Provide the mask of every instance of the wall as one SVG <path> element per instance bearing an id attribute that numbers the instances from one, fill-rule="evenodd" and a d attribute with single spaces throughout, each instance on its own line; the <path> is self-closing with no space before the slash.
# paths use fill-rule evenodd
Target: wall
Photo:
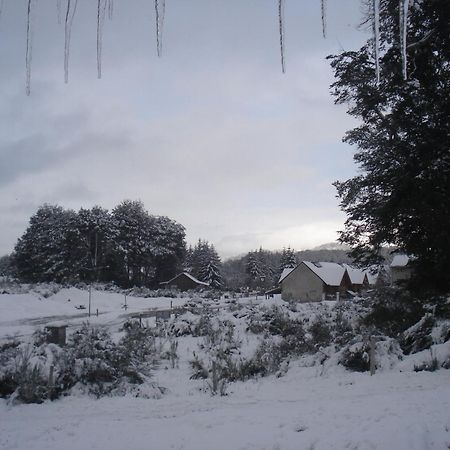
<path id="1" fill-rule="evenodd" d="M 324 282 L 306 266 L 302 263 L 282 281 L 282 299 L 286 301 L 294 300 L 302 302 L 315 301 L 321 301 L 324 290 Z"/>

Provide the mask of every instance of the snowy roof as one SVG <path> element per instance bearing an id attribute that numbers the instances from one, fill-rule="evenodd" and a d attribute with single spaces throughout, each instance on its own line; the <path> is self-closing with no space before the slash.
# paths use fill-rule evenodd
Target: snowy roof
<path id="1" fill-rule="evenodd" d="M 347 264 L 343 264 L 343 267 L 346 269 L 349 276 L 352 284 L 363 284 L 366 273 L 365 271 L 358 268 L 353 267 Z"/>
<path id="2" fill-rule="evenodd" d="M 278 283 L 281 283 L 285 277 L 291 273 L 294 269 L 295 268 L 284 268 L 282 272 L 279 279 Z"/>
<path id="3" fill-rule="evenodd" d="M 338 286 L 340 285 L 345 272 L 345 268 L 341 265 L 337 263 L 329 262 L 318 262 L 314 263 L 307 261 L 302 261 L 303 265 L 304 264 L 312 271 L 325 283 L 330 286 Z"/>
<path id="4" fill-rule="evenodd" d="M 199 280 L 187 272 L 182 272 L 171 279 L 160 284 L 167 284 L 173 281 L 179 277 L 183 275 L 187 277 L 196 283 L 201 285 L 208 286 L 209 286 L 209 283 L 203 282 Z"/>
<path id="5" fill-rule="evenodd" d="M 404 254 L 396 254 L 393 259 L 392 263 L 391 263 L 390 267 L 404 267 L 408 264 L 409 260 L 409 256 Z"/>
<path id="6" fill-rule="evenodd" d="M 373 273 L 370 270 L 366 271 L 366 272 L 369 284 L 371 285 L 375 285 L 377 281 L 379 273 Z"/>

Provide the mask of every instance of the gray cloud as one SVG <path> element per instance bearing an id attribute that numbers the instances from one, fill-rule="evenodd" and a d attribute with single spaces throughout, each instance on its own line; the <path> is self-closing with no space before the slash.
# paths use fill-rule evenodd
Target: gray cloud
<path id="1" fill-rule="evenodd" d="M 274 248 L 287 244 L 302 246 L 321 244 L 321 239 L 330 240 L 343 220 L 331 184 L 334 179 L 352 176 L 351 152 L 339 141 L 345 130 L 353 126 L 342 109 L 334 106 L 328 92 L 332 74 L 324 57 L 344 47 L 353 48 L 365 37 L 352 29 L 359 21 L 358 1 L 350 0 L 329 1 L 329 40 L 321 39 L 320 2 L 286 2 L 286 75 L 280 74 L 276 4 L 271 0 L 189 0 L 174 0 L 167 3 L 163 58 L 157 60 L 154 44 L 154 11 L 149 1 L 116 2 L 114 21 L 104 23 L 103 80 L 96 80 L 95 1 L 80 0 L 72 34 L 69 85 L 64 85 L 62 68 L 63 28 L 56 23 L 55 2 L 38 2 L 33 46 L 32 93 L 29 98 L 24 95 L 25 8 L 23 2 L 6 2 L 0 26 L 0 61 L 7 61 L 0 73 L 0 229 L 0 254 L 9 251 L 37 206 L 47 201 L 75 209 L 100 204 L 110 209 L 125 198 L 141 198 L 152 213 L 168 215 L 185 225 L 191 242 L 202 236 L 213 241 L 225 256 L 262 245 Z"/>

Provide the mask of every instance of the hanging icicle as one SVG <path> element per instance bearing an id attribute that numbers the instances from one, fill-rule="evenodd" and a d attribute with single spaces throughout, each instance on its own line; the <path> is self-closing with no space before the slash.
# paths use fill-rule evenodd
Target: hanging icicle
<path id="1" fill-rule="evenodd" d="M 328 0 L 321 0 L 321 9 L 322 27 L 323 37 L 326 38 L 326 1 Z"/>
<path id="2" fill-rule="evenodd" d="M 284 0 L 278 0 L 278 11 L 279 29 L 280 49 L 281 63 L 282 73 L 285 73 L 285 60 L 284 39 Z"/>
<path id="3" fill-rule="evenodd" d="M 404 80 L 407 80 L 407 32 L 409 17 L 409 0 L 399 0 L 399 16 L 400 42 L 402 62 L 402 72 Z"/>
<path id="4" fill-rule="evenodd" d="M 155 0 L 156 25 L 156 31 L 157 51 L 158 57 L 162 57 L 162 42 L 163 30 L 165 15 L 165 0 Z"/>
<path id="5" fill-rule="evenodd" d="M 380 43 L 380 0 L 373 0 L 373 18 L 374 40 L 374 48 L 375 66 L 377 86 L 380 82 L 380 63 L 379 59 Z"/>
<path id="6" fill-rule="evenodd" d="M 99 80 L 102 74 L 101 72 L 102 66 L 101 68 L 102 60 L 102 43 L 104 23 L 106 11 L 107 4 L 107 0 L 98 0 L 97 11 L 97 76 Z"/>
<path id="7" fill-rule="evenodd" d="M 61 24 L 61 0 L 56 0 L 57 16 L 57 20 L 58 24 Z"/>
<path id="8" fill-rule="evenodd" d="M 32 52 L 33 28 L 34 16 L 33 18 L 34 12 L 34 0 L 28 0 L 27 15 L 27 28 L 26 51 L 26 93 L 28 97 L 31 92 L 31 72 Z"/>
<path id="9" fill-rule="evenodd" d="M 67 6 L 65 18 L 65 35 L 64 58 L 64 79 L 66 84 L 68 83 L 69 65 L 69 61 L 70 43 L 72 26 L 77 6 L 77 0 L 67 0 Z"/>
<path id="10" fill-rule="evenodd" d="M 108 0 L 108 19 L 110 20 L 114 19 L 113 18 L 114 0 Z"/>

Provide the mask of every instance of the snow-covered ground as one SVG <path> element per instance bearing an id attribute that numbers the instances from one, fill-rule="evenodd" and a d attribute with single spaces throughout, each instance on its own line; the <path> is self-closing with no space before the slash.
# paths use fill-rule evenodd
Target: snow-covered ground
<path id="1" fill-rule="evenodd" d="M 159 377 L 174 389 L 159 399 L 143 399 L 128 397 L 95 399 L 70 397 L 42 405 L 23 405 L 8 407 L 5 402 L 0 404 L 0 449 L 74 450 L 83 449 L 113 450 L 176 449 L 198 450 L 267 449 L 363 449 L 397 450 L 448 449 L 450 445 L 450 371 L 442 370 L 432 373 L 384 373 L 375 375 L 344 373 L 319 378 L 312 370 L 293 367 L 284 378 L 276 379 L 272 377 L 243 383 L 236 383 L 227 397 L 213 397 L 194 389 L 184 388 L 190 383 L 175 369 L 169 369 Z"/>
<path id="2" fill-rule="evenodd" d="M 189 359 L 197 348 L 198 338 L 188 336 L 179 338 L 179 368 L 173 368 L 164 361 L 154 373 L 153 381 L 168 390 L 159 398 L 105 397 L 98 400 L 79 393 L 39 405 L 12 405 L 5 400 L 0 400 L 0 449 L 41 450 L 97 449 L 102 450 L 175 449 L 197 450 L 272 449 L 307 449 L 410 450 L 450 448 L 450 371 L 442 369 L 434 372 L 413 372 L 414 362 L 426 360 L 430 351 L 406 357 L 396 367 L 375 374 L 350 372 L 337 365 L 305 367 L 305 361 L 292 360 L 286 374 L 279 378 L 273 376 L 228 384 L 227 396 L 211 396 L 205 388 L 205 380 L 190 380 Z M 86 320 L 74 306 L 87 303 L 87 292 L 72 288 L 62 290 L 48 298 L 33 294 L 0 295 L 0 336 L 16 333 L 26 335 L 45 323 L 59 317 L 74 325 Z M 125 320 L 122 294 L 93 291 L 93 309 L 100 308 L 100 317 L 91 318 L 91 322 L 110 326 L 113 332 L 117 331 L 117 324 Z M 127 313 L 157 308 L 163 309 L 184 303 L 186 299 L 152 298 L 129 298 Z M 435 354 L 450 352 L 450 344 L 436 345 Z M 316 307 L 305 305 L 304 313 L 311 314 Z M 232 315 L 224 311 L 223 317 L 228 319 Z M 331 308 L 331 304 L 319 306 L 324 309 Z"/>
<path id="3" fill-rule="evenodd" d="M 41 328 L 46 324 L 61 320 L 69 325 L 78 325 L 88 319 L 89 296 L 88 291 L 75 288 L 65 288 L 46 298 L 37 290 L 33 290 L 27 293 L 19 294 L 0 294 L 0 340 L 8 336 L 24 337 L 30 335 L 37 329 Z M 110 324 L 123 322 L 126 315 L 142 312 L 154 309 L 166 309 L 182 305 L 186 302 L 187 298 L 148 298 L 127 296 L 127 309 L 124 308 L 125 298 L 123 294 L 111 292 L 92 290 L 91 295 L 91 317 L 89 321 L 93 324 Z M 99 317 L 95 316 L 98 309 Z M 78 309 L 81 305 L 85 309 Z"/>

